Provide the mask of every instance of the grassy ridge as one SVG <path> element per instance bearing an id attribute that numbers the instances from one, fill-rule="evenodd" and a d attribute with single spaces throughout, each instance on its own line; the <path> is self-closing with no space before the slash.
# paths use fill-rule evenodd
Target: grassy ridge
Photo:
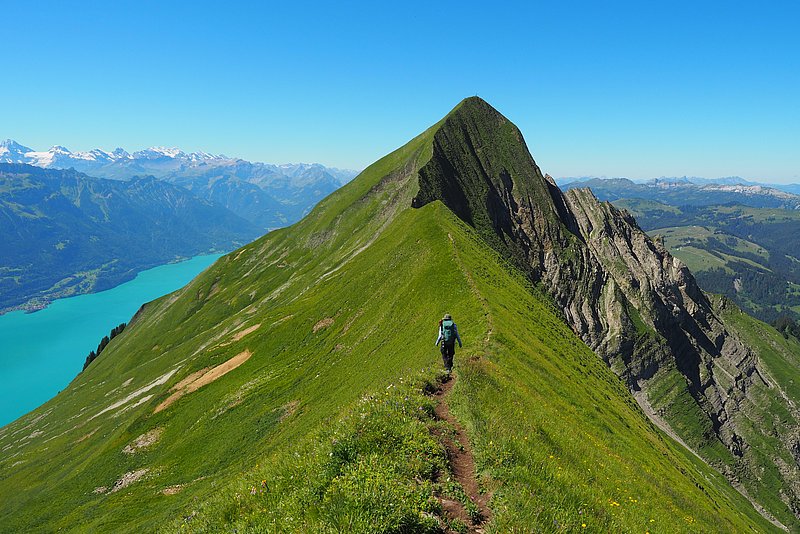
<path id="1" fill-rule="evenodd" d="M 388 385 L 438 364 L 438 355 L 431 345 L 435 320 L 443 308 L 455 314 L 469 343 L 458 357 L 459 381 L 453 394 L 453 409 L 471 432 L 484 484 L 496 491 L 494 503 L 498 531 L 535 524 L 547 528 L 555 521 L 578 528 L 578 519 L 598 529 L 634 531 L 653 518 L 665 533 L 691 529 L 693 524 L 716 525 L 716 514 L 723 514 L 728 531 L 746 531 L 759 522 L 752 509 L 710 472 L 690 463 L 657 435 L 615 377 L 485 244 L 438 202 L 419 210 L 405 210 L 367 250 L 351 259 L 342 274 L 327 277 L 314 292 L 306 291 L 308 278 L 320 274 L 312 266 L 279 294 L 273 294 L 290 276 L 278 263 L 286 235 L 275 235 L 263 268 L 244 277 L 249 266 L 233 253 L 186 288 L 172 306 L 152 306 L 105 351 L 94 374 L 80 379 L 49 408 L 74 415 L 85 405 L 99 406 L 106 393 L 132 377 L 140 384 L 157 377 L 241 318 L 207 305 L 207 298 L 228 274 L 240 284 L 214 293 L 223 302 L 235 304 L 244 288 L 256 287 L 271 299 L 248 315 L 265 326 L 229 346 L 208 347 L 186 363 L 167 385 L 249 347 L 255 355 L 240 368 L 153 416 L 152 408 L 169 393 L 166 386 L 148 402 L 119 416 L 96 417 L 99 431 L 76 446 L 66 446 L 94 429 L 90 423 L 46 444 L 61 456 L 29 446 L 21 455 L 24 469 L 3 470 L 2 492 L 5 512 L 16 503 L 17 511 L 2 518 L 5 529 L 49 530 L 57 527 L 126 530 L 152 529 L 172 518 L 182 524 L 233 526 L 242 521 L 267 528 L 273 518 L 258 511 L 301 502 L 307 483 L 286 486 L 285 475 L 317 464 L 291 464 L 304 446 L 332 453 L 336 436 L 322 430 L 358 408 L 363 395 L 384 395 Z M 345 508 L 303 518 L 310 525 L 334 528 L 341 514 L 366 517 L 419 517 L 421 511 L 434 511 L 425 481 L 420 485 L 398 464 L 403 443 L 419 443 L 430 460 L 413 469 L 440 469 L 437 448 L 425 439 L 427 420 L 389 425 L 400 437 L 375 458 L 371 444 L 324 488 L 342 495 L 329 501 Z M 122 473 L 150 467 L 145 479 L 111 495 L 93 495 L 93 487 L 112 484 Z M 149 449 L 129 457 L 121 449 L 151 428 L 164 428 L 161 439 Z M 400 516 L 377 515 L 377 507 L 392 503 L 417 503 Z M 359 496 L 375 482 L 388 499 L 366 504 Z M 410 397 L 406 411 L 426 410 L 421 397 Z M 264 479 L 268 488 L 292 488 L 268 496 L 258 492 Z M 216 493 L 207 510 L 197 510 L 193 497 L 205 500 Z M 250 498 L 271 498 L 270 507 L 244 503 Z M 314 326 L 328 316 L 333 323 L 314 332 Z M 165 495 L 160 491 L 182 485 L 179 494 Z M 685 511 L 691 522 L 676 517 L 673 508 Z M 197 323 L 208 317 L 208 333 Z M 172 325 L 156 331 L 150 324 Z M 248 492 L 257 481 L 256 496 Z"/>
<path id="2" fill-rule="evenodd" d="M 413 227 L 441 224 L 449 237 L 440 234 L 439 249 L 448 249 L 450 271 L 461 274 L 456 293 L 468 292 L 449 304 L 468 302 L 470 306 L 458 308 L 456 316 L 469 343 L 457 358 L 458 379 L 450 404 L 471 434 L 483 486 L 494 491 L 492 531 L 580 530 L 615 532 L 764 531 L 770 528 L 723 478 L 664 438 L 645 418 L 615 375 L 564 326 L 547 304 L 533 296 L 523 277 L 503 264 L 477 236 L 438 204 L 421 209 Z M 446 470 L 436 446 L 414 448 L 415 453 L 397 455 L 412 443 L 425 443 L 426 427 L 431 427 L 429 400 L 421 394 L 419 384 L 412 383 L 356 405 L 353 410 L 366 424 L 353 426 L 348 418 L 333 430 L 316 433 L 299 447 L 275 453 L 204 506 L 187 508 L 169 529 L 211 532 L 248 528 L 256 531 L 293 530 L 322 533 L 344 527 L 358 531 L 392 531 L 387 525 L 413 524 L 419 529 L 433 528 L 424 515 L 438 512 L 430 494 L 436 484 L 430 469 Z M 342 443 L 359 442 L 345 464 L 338 463 L 331 478 L 331 458 L 338 457 Z M 368 432 L 373 418 L 382 422 L 381 432 Z M 385 418 L 386 406 L 395 406 L 396 421 Z M 382 498 L 373 503 L 369 496 L 380 487 Z M 412 425 L 405 414 L 421 414 Z M 393 445 L 387 447 L 383 436 L 392 436 Z M 421 449 L 429 451 L 417 464 Z"/>
<path id="3" fill-rule="evenodd" d="M 292 228 L 277 231 L 225 257 L 183 289 L 147 306 L 88 369 L 55 399 L 0 432 L 0 531 L 93 530 L 97 531 L 206 530 L 396 531 L 401 528 L 436 530 L 441 525 L 433 492 L 459 493 L 447 484 L 448 466 L 431 432 L 436 426 L 424 388 L 435 380 L 440 357 L 433 345 L 436 321 L 445 310 L 454 314 L 467 344 L 457 357 L 458 381 L 452 393 L 452 410 L 470 433 L 482 484 L 493 493 L 494 531 L 583 530 L 625 532 L 766 531 L 771 528 L 720 476 L 677 449 L 648 422 L 614 374 L 564 324 L 550 305 L 473 230 L 437 201 L 415 210 L 408 207 L 417 191 L 416 171 L 431 155 L 434 127 L 372 166 Z M 239 367 L 154 414 L 176 384 L 247 352 L 253 355 Z"/>

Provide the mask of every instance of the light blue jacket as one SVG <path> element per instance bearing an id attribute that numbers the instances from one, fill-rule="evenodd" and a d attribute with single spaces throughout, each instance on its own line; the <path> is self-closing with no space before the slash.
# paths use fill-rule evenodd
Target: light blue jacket
<path id="1" fill-rule="evenodd" d="M 459 335 L 458 329 L 456 324 L 454 322 L 453 326 L 453 330 L 455 335 L 455 339 L 457 340 L 460 348 L 462 347 L 462 342 Z M 441 341 L 443 341 L 443 335 L 442 328 L 440 325 L 437 339 L 434 345 L 438 346 Z"/>

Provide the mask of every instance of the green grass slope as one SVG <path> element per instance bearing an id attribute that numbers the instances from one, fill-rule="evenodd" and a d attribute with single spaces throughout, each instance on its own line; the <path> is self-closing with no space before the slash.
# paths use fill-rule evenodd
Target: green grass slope
<path id="1" fill-rule="evenodd" d="M 796 466 L 798 435 L 789 435 L 788 427 L 800 420 L 800 413 L 793 402 L 783 404 L 776 399 L 797 399 L 800 394 L 800 342 L 794 337 L 785 338 L 772 327 L 742 312 L 735 304 L 723 297 L 715 297 L 715 305 L 728 324 L 746 344 L 758 354 L 761 362 L 760 372 L 776 395 L 759 394 L 751 398 L 738 417 L 750 421 L 754 418 L 763 422 L 767 429 L 765 432 L 753 432 L 754 444 L 748 452 L 751 456 L 748 460 L 765 466 L 761 478 L 765 485 L 745 484 L 748 492 L 760 502 L 771 509 L 776 510 L 787 507 L 796 511 L 800 506 L 800 502 L 788 499 L 779 475 L 793 472 L 790 466 Z M 784 513 L 782 520 L 799 528 L 796 518 Z M 791 451 L 779 445 L 781 441 L 792 443 Z M 793 484 L 800 484 L 796 475 L 789 481 Z"/>
<path id="2" fill-rule="evenodd" d="M 730 265 L 736 262 L 742 262 L 765 272 L 771 270 L 754 259 L 759 259 L 765 263 L 769 261 L 769 254 L 767 250 L 756 244 L 719 231 L 713 231 L 701 226 L 690 225 L 675 227 L 659 228 L 649 231 L 651 235 L 664 237 L 664 243 L 671 252 L 688 266 L 694 274 L 716 268 L 723 269 L 727 272 L 734 272 Z M 716 250 L 714 245 L 720 241 L 725 243 L 725 251 Z"/>
<path id="3" fill-rule="evenodd" d="M 549 306 L 534 294 L 522 275 L 507 266 L 475 233 L 437 203 L 400 217 L 414 222 L 407 230 L 415 241 L 421 236 L 414 229 L 426 226 L 430 239 L 419 243 L 439 250 L 446 274 L 430 282 L 453 282 L 453 292 L 440 301 L 454 311 L 469 342 L 457 358 L 457 380 L 451 404 L 472 435 L 481 480 L 488 491 L 494 491 L 492 531 L 579 530 L 624 532 L 753 531 L 768 530 L 768 525 L 722 478 L 662 436 L 644 416 L 615 375 L 558 319 Z M 436 488 L 432 473 L 443 464 L 440 449 L 424 440 L 436 423 L 430 417 L 429 401 L 419 389 L 432 380 L 432 371 L 421 371 L 422 384 L 413 380 L 416 374 L 396 376 L 392 388 L 368 390 L 371 396 L 355 403 L 342 424 L 318 433 L 288 450 L 276 451 L 205 505 L 186 508 L 168 530 L 229 531 L 236 529 L 321 532 L 347 527 L 370 532 L 377 524 L 365 522 L 360 514 L 386 516 L 385 509 L 408 511 L 407 499 L 416 500 L 419 511 L 436 512 L 427 487 Z M 397 470 L 416 476 L 419 482 L 397 481 Z M 398 466 L 398 451 L 414 468 Z M 416 350 L 430 354 L 426 337 Z M 371 503 L 370 494 L 380 488 L 381 499 Z M 403 422 L 382 422 L 388 413 Z M 377 525 L 403 526 L 399 520 Z"/>
<path id="4" fill-rule="evenodd" d="M 89 368 L 52 401 L 0 430 L 0 532 L 165 531 L 437 532 L 442 529 L 442 511 L 435 494 L 463 498 L 438 437 L 444 425 L 434 419 L 428 391 L 435 386 L 440 357 L 433 345 L 436 321 L 445 310 L 454 314 L 466 343 L 456 358 L 457 381 L 450 399 L 452 409 L 469 433 L 482 486 L 492 493 L 490 531 L 698 532 L 759 532 L 773 529 L 723 478 L 670 441 L 647 420 L 613 372 L 580 341 L 539 294 L 473 230 L 437 201 L 415 210 L 409 207 L 417 189 L 416 170 L 430 158 L 433 128 L 370 167 L 361 176 L 322 202 L 307 218 L 291 228 L 276 231 L 223 258 L 180 291 L 147 305 Z M 160 412 L 155 408 L 198 376 L 217 379 L 181 389 L 185 394 Z M 243 363 L 223 374 L 224 364 L 237 356 Z"/>

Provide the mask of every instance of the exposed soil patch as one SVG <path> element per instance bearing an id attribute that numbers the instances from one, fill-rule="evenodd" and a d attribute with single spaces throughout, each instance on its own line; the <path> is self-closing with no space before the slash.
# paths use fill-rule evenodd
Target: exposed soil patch
<path id="1" fill-rule="evenodd" d="M 438 496 L 445 514 L 450 519 L 458 519 L 468 526 L 468 532 L 479 534 L 484 532 L 482 526 L 491 519 L 491 514 L 488 504 L 491 497 L 490 493 L 481 493 L 477 479 L 474 459 L 471 447 L 463 429 L 450 412 L 446 399 L 454 383 L 455 379 L 449 379 L 443 383 L 433 396 L 438 402 L 435 408 L 435 414 L 437 419 L 447 422 L 456 432 L 444 432 L 439 435 L 446 448 L 455 480 L 460 483 L 469 499 L 477 506 L 483 519 L 476 525 L 471 521 L 464 506 L 461 502 Z"/>
<path id="2" fill-rule="evenodd" d="M 324 328 L 326 328 L 330 326 L 334 323 L 334 319 L 330 317 L 326 317 L 315 324 L 313 328 L 313 332 L 316 333 L 320 330 Z"/>
<path id="3" fill-rule="evenodd" d="M 171 390 L 176 391 L 180 390 L 184 388 L 190 384 L 195 381 L 209 371 L 212 367 L 206 367 L 195 372 L 189 375 L 185 378 L 172 387 Z"/>
<path id="4" fill-rule="evenodd" d="M 232 336 L 232 340 L 235 342 L 240 340 L 247 335 L 257 330 L 261 326 L 261 322 L 251 326 L 241 331 L 236 333 Z"/>
<path id="5" fill-rule="evenodd" d="M 100 427 L 96 428 L 90 432 L 79 438 L 72 443 L 76 444 L 82 442 L 89 438 L 96 433 L 99 429 L 99 428 Z"/>
<path id="6" fill-rule="evenodd" d="M 127 454 L 134 454 L 140 450 L 149 447 L 158 441 L 164 429 L 160 427 L 151 430 L 146 433 L 141 435 L 123 449 L 123 452 Z"/>
<path id="7" fill-rule="evenodd" d="M 259 329 L 262 323 L 258 323 L 247 328 L 241 331 L 234 334 L 231 339 L 226 342 L 220 344 L 221 347 L 227 346 L 235 342 L 239 341 L 249 334 Z"/>
<path id="8" fill-rule="evenodd" d="M 108 493 L 113 493 L 118 491 L 134 483 L 142 478 L 142 477 L 150 470 L 146 468 L 126 473 L 116 481 L 111 489 Z M 98 489 L 94 491 L 99 494 Z"/>
<path id="9" fill-rule="evenodd" d="M 174 495 L 180 492 L 184 487 L 184 486 L 180 484 L 178 485 L 170 486 L 162 490 L 161 493 L 165 495 Z"/>
<path id="10" fill-rule="evenodd" d="M 183 396 L 193 392 L 202 387 L 218 379 L 247 361 L 252 355 L 252 351 L 246 350 L 212 369 L 204 369 L 194 373 L 177 384 L 173 387 L 174 393 L 156 407 L 153 413 L 158 413 L 169 406 Z"/>

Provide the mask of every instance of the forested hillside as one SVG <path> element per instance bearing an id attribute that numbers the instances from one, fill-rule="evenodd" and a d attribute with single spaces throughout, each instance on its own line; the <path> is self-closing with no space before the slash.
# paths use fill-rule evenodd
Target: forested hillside
<path id="1" fill-rule="evenodd" d="M 0 229 L 4 242 L 0 250 L 0 312 L 16 308 L 36 309 L 45 305 L 52 299 L 109 288 L 133 278 L 137 272 L 161 264 L 209 252 L 224 252 L 246 243 L 263 233 L 261 228 L 218 205 L 197 198 L 184 188 L 149 177 L 124 182 L 93 178 L 72 170 L 44 169 L 27 165 L 0 163 Z"/>
<path id="2" fill-rule="evenodd" d="M 772 323 L 782 316 L 800 319 L 800 221 L 800 211 L 775 208 L 755 208 L 742 205 L 682 207 L 670 206 L 652 201 L 632 200 L 617 200 L 614 204 L 631 212 L 642 227 L 653 236 L 662 236 L 667 247 L 690 267 L 704 290 L 725 295 L 757 317 Z"/>

